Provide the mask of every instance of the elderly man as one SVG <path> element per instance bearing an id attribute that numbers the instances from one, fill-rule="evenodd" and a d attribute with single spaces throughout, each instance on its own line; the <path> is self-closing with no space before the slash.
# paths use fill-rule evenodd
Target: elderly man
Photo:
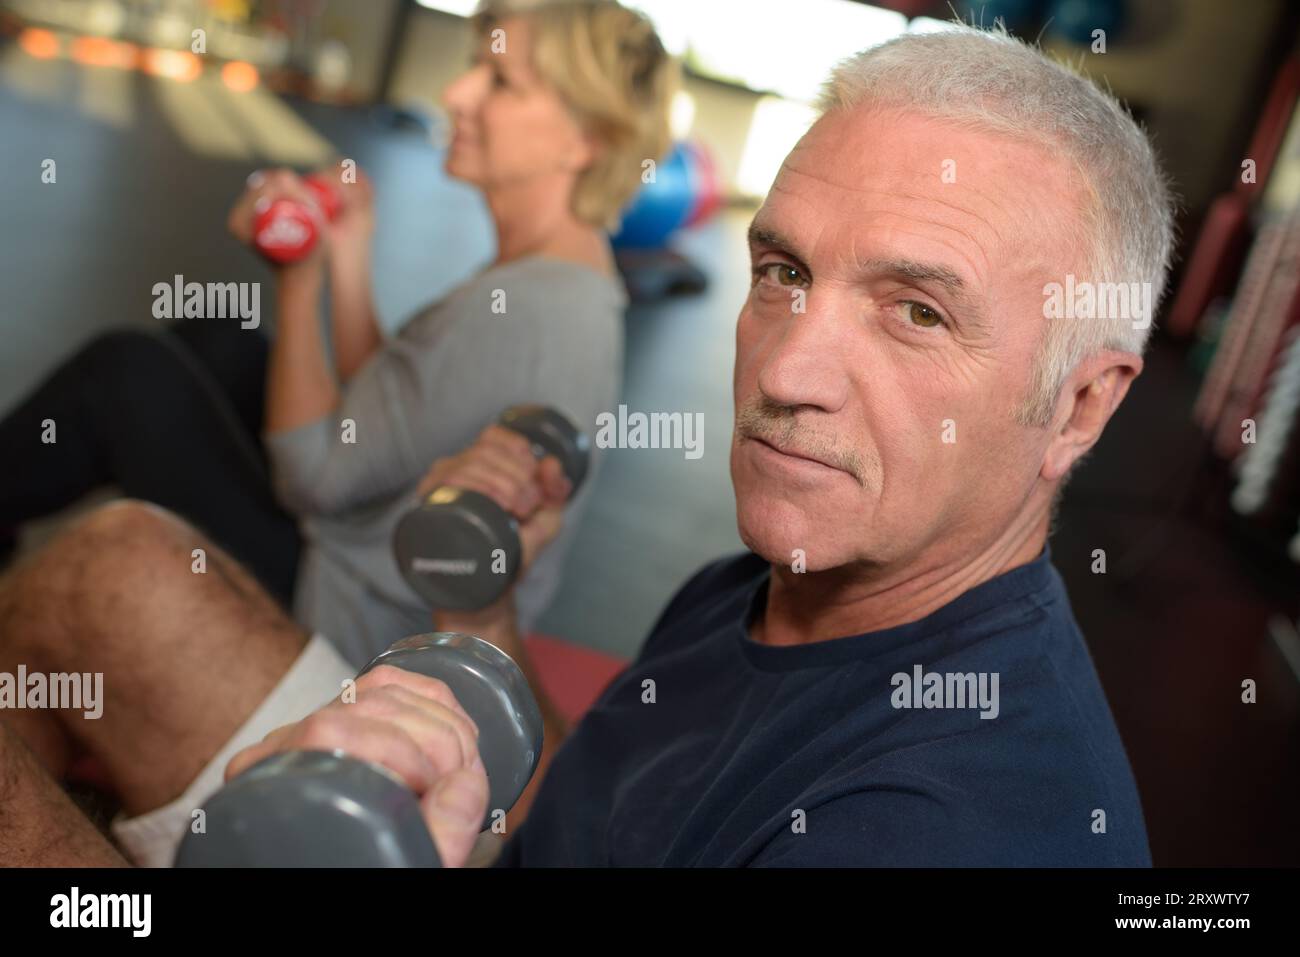
<path id="1" fill-rule="evenodd" d="M 1112 100 L 1020 42 L 966 29 L 898 39 L 843 63 L 828 83 L 821 116 L 788 157 L 750 232 L 754 282 L 738 323 L 732 468 L 740 533 L 752 552 L 707 565 L 674 596 L 635 661 L 566 738 L 498 861 L 505 865 L 1149 865 L 1141 807 L 1126 756 L 1046 542 L 1054 504 L 1068 473 L 1095 443 L 1136 375 L 1171 251 L 1169 194 L 1145 136 Z M 447 776 L 461 775 L 465 809 L 481 791 L 468 742 L 454 758 L 435 752 L 433 727 L 448 723 L 452 702 L 397 731 L 392 710 L 372 706 L 367 719 L 337 705 L 288 728 L 235 760 L 235 767 L 303 737 L 373 755 L 381 738 L 428 752 L 431 771 L 402 770 L 431 805 Z M 513 506 L 538 548 L 553 532 L 550 481 L 485 440 L 464 455 L 475 469 L 441 466 L 444 477 L 497 471 L 492 494 Z M 521 655 L 509 599 L 479 615 L 441 616 L 438 627 L 475 632 Z M 306 638 L 275 640 L 270 625 L 243 641 L 280 651 L 224 722 L 249 713 Z M 462 861 L 477 817 L 430 814 L 430 828 L 449 862 Z M 1050 290 L 1145 289 L 1147 313 L 1112 315 L 1116 296 L 1092 295 L 1061 311 Z M 224 738 L 187 741 L 187 774 Z M 200 663 L 209 637 L 193 622 L 184 635 Z M 164 801 L 185 787 L 180 771 L 151 797 Z M 235 591 L 253 608 L 259 600 L 242 579 Z M 165 683 L 173 662 L 157 660 L 154 681 Z"/>

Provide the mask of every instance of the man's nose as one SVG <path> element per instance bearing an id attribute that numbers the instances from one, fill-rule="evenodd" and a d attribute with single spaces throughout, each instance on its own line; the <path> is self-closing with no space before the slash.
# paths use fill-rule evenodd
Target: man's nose
<path id="1" fill-rule="evenodd" d="M 843 405 L 850 383 L 847 354 L 851 343 L 846 342 L 843 317 L 836 317 L 830 308 L 815 309 L 810 296 L 806 313 L 792 315 L 768 340 L 768 354 L 762 358 L 758 378 L 758 387 L 771 402 L 790 407 L 813 406 L 826 411 L 836 411 Z"/>

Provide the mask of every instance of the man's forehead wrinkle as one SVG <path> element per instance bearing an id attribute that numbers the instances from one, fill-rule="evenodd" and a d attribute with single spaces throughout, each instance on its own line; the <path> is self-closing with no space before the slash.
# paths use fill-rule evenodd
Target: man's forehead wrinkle
<path id="1" fill-rule="evenodd" d="M 921 195 L 900 190 L 897 194 L 913 199 L 934 204 L 940 207 L 951 210 L 959 215 L 973 219 L 990 232 L 999 245 L 1005 245 L 1006 238 L 994 220 L 986 213 L 944 198 L 939 195 L 927 194 Z M 971 191 L 985 201 L 997 213 L 1004 211 L 1005 207 L 981 193 Z M 961 227 L 954 225 L 950 227 L 961 231 Z"/>
<path id="2" fill-rule="evenodd" d="M 963 239 L 961 243 L 950 242 L 948 238 L 937 238 L 937 242 L 943 243 L 953 256 L 958 257 L 979 281 L 988 276 L 990 259 L 987 241 L 983 241 L 969 230 L 947 222 L 938 222 L 918 216 L 910 216 L 905 213 L 891 213 L 892 217 L 902 220 L 902 224 L 890 226 L 892 233 L 911 235 L 929 242 L 936 242 L 936 237 L 926 230 L 939 230 L 943 233 L 955 233 Z M 971 252 L 979 255 L 979 263 L 972 259 Z"/>
<path id="3" fill-rule="evenodd" d="M 879 216 L 892 232 L 911 235 L 930 242 L 940 242 L 969 269 L 976 284 L 983 284 L 992 273 L 992 264 L 1006 257 L 1020 261 L 1031 254 L 1023 245 L 1035 233 L 1034 224 L 1040 220 L 1028 206 L 1044 211 L 1039 203 L 999 203 L 986 188 L 970 184 L 946 184 L 936 193 L 918 194 L 913 188 L 886 188 L 870 185 L 851 186 L 811 172 L 788 159 L 770 192 L 783 198 L 788 197 L 810 207 L 815 202 L 799 184 L 803 178 L 864 198 L 875 195 L 906 199 L 919 208 L 870 210 L 872 217 Z M 841 254 L 851 264 L 873 256 L 863 256 L 861 230 L 854 228 L 849 216 L 853 212 L 836 203 L 830 207 L 831 217 L 817 216 L 819 240 L 838 218 L 850 232 L 849 252 Z M 805 244 L 805 237 L 782 229 L 783 237 L 791 244 L 797 239 L 804 258 L 812 260 L 815 244 Z M 1000 227 L 985 211 L 960 202 L 961 195 L 969 195 L 1003 216 Z M 934 212 L 948 211 L 963 222 L 945 222 L 924 214 L 926 205 Z M 924 255 L 909 256 L 898 250 L 890 250 L 888 257 L 930 259 Z M 769 223 L 779 214 L 770 210 L 760 216 Z M 941 195 L 945 191 L 959 191 L 950 196 Z"/>
<path id="4" fill-rule="evenodd" d="M 886 235 L 912 237 L 930 244 L 937 243 L 942 246 L 969 271 L 973 286 L 984 283 L 990 273 L 991 257 L 983 242 L 959 227 L 922 219 L 894 214 L 904 222 L 885 226 Z M 869 259 L 908 259 L 923 260 L 932 259 L 932 255 L 910 255 L 904 250 L 892 245 L 883 255 L 879 249 L 866 256 L 856 258 L 855 264 L 859 270 L 864 269 Z M 938 238 L 932 232 L 936 229 L 957 234 L 964 241 L 959 244 L 942 237 Z M 909 223 L 917 224 L 909 229 Z"/>
<path id="5" fill-rule="evenodd" d="M 1007 244 L 1007 238 L 991 219 L 987 213 L 944 198 L 938 195 L 917 193 L 905 187 L 864 185 L 855 186 L 841 183 L 788 166 L 783 172 L 789 172 L 815 180 L 836 189 L 842 189 L 865 196 L 878 195 L 894 198 L 900 197 L 922 203 L 928 203 L 976 221 L 991 232 L 996 243 L 1005 248 Z M 983 199 L 995 212 L 1010 211 L 1008 206 L 999 203 L 984 192 L 972 189 L 971 193 Z M 791 195 L 799 195 L 798 190 L 778 177 L 771 191 Z M 917 214 L 913 218 L 947 229 L 954 229 L 967 238 L 973 238 L 970 233 L 955 225 L 923 219 Z M 906 216 L 908 213 L 887 209 L 888 214 Z"/>
<path id="6" fill-rule="evenodd" d="M 791 196 L 796 198 L 800 198 L 800 193 L 793 189 L 783 181 L 785 170 L 783 169 L 774 182 L 769 190 L 768 201 L 765 201 L 760 213 L 761 214 L 762 209 L 766 209 L 773 194 L 782 194 Z"/>
<path id="7" fill-rule="evenodd" d="M 1053 186 L 1039 177 L 1037 190 L 1025 190 L 1029 183 L 1023 175 L 1019 177 L 1014 188 L 1003 197 L 998 197 L 994 191 L 974 183 L 969 172 L 959 182 L 942 184 L 935 192 L 918 193 L 908 185 L 876 185 L 874 181 L 855 183 L 832 178 L 810 170 L 806 162 L 791 162 L 795 155 L 792 151 L 781 172 L 809 178 L 831 188 L 862 196 L 877 195 L 906 198 L 935 204 L 961 215 L 976 219 L 991 231 L 1002 252 L 1014 255 L 1016 239 L 1030 233 L 1043 214 L 1053 211 L 1042 206 L 1042 189 Z M 796 193 L 789 183 L 782 183 L 779 177 L 773 191 L 791 194 Z M 960 196 L 970 196 L 979 202 L 964 205 L 955 199 Z M 1058 185 L 1067 191 L 1073 184 L 1067 180 Z M 812 148 L 802 143 L 796 150 L 806 152 Z M 1003 220 L 1002 226 L 995 225 L 998 220 Z M 936 171 L 935 180 L 938 185 L 939 175 Z"/>
<path id="8" fill-rule="evenodd" d="M 832 179 L 825 175 L 820 175 L 805 168 L 800 168 L 800 165 L 790 161 L 795 158 L 793 152 L 787 159 L 781 171 L 782 174 L 789 173 L 810 178 L 834 188 L 857 192 L 888 191 L 882 190 L 875 190 L 871 187 Z"/>

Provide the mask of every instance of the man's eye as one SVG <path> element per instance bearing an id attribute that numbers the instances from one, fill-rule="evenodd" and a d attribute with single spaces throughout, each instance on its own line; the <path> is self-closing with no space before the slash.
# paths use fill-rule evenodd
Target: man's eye
<path id="1" fill-rule="evenodd" d="M 921 303 L 913 301 L 906 301 L 899 304 L 904 308 L 907 320 L 917 326 L 925 328 L 929 328 L 944 324 L 943 317 L 935 310 Z"/>
<path id="2" fill-rule="evenodd" d="M 771 263 L 759 267 L 755 270 L 756 274 L 756 279 L 769 281 L 787 287 L 804 285 L 806 281 L 802 273 L 795 267 L 787 263 Z"/>

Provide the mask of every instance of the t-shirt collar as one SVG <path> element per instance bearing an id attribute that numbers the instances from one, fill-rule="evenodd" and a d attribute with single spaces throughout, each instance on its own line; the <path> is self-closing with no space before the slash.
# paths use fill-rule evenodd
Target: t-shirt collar
<path id="1" fill-rule="evenodd" d="M 1055 574 L 1051 561 L 1050 543 L 1046 543 L 1036 559 L 977 585 L 923 618 L 893 627 L 856 635 L 799 645 L 772 646 L 754 642 L 749 635 L 749 623 L 764 610 L 771 576 L 771 565 L 764 566 L 744 593 L 743 614 L 733 627 L 742 652 L 753 665 L 763 670 L 782 671 L 862 661 L 885 655 L 920 638 L 950 629 L 956 625 L 1049 587 Z"/>

